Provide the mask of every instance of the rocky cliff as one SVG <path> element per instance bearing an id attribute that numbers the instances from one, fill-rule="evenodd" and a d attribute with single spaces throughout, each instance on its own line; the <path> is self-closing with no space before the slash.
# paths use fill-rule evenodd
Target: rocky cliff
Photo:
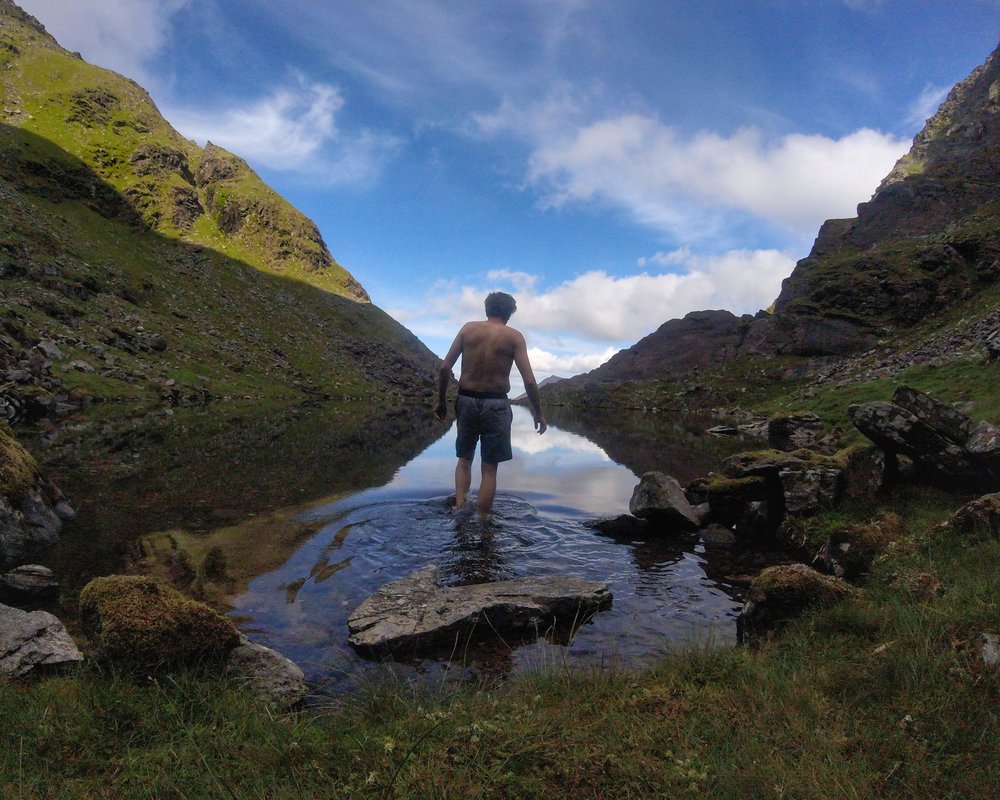
<path id="1" fill-rule="evenodd" d="M 795 374 L 824 370 L 850 356 L 912 338 L 915 332 L 957 315 L 973 336 L 1000 323 L 995 319 L 1000 269 L 1000 57 L 1000 49 L 955 88 L 868 202 L 859 205 L 857 218 L 829 220 L 822 226 L 810 254 L 799 262 L 784 283 L 771 313 L 739 317 L 725 311 L 694 312 L 679 320 L 671 320 L 594 371 L 561 383 L 547 394 L 555 400 L 570 400 L 576 392 L 624 382 L 677 381 L 740 359 L 781 357 Z"/>
<path id="2" fill-rule="evenodd" d="M 0 0 L 0 294 L 4 311 L 0 327 L 0 417 L 61 417 L 101 401 L 120 401 L 140 409 L 225 398 L 278 399 L 320 395 L 333 400 L 372 398 L 388 404 L 431 391 L 437 359 L 411 334 L 372 304 L 362 286 L 332 257 L 316 225 L 263 183 L 244 160 L 210 143 L 203 149 L 174 131 L 142 88 L 124 77 L 89 64 L 63 49 L 39 23 L 8 0 Z"/>

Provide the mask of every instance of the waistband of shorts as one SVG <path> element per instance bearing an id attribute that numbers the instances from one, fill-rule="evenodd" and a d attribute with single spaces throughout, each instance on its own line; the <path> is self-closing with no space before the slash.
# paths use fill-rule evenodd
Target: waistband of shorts
<path id="1" fill-rule="evenodd" d="M 497 400 L 507 399 L 507 394 L 503 392 L 479 392 L 461 388 L 457 391 L 459 395 L 476 399 Z"/>

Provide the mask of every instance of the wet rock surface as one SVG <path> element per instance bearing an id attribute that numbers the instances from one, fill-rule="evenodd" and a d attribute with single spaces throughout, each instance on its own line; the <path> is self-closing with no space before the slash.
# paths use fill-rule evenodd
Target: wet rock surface
<path id="1" fill-rule="evenodd" d="M 607 584 L 561 576 L 544 576 L 454 587 L 441 586 L 438 567 L 431 565 L 382 587 L 358 607 L 349 618 L 349 643 L 365 656 L 414 655 L 428 648 L 474 637 L 509 634 L 536 637 L 561 625 L 576 627 L 613 601 Z"/>

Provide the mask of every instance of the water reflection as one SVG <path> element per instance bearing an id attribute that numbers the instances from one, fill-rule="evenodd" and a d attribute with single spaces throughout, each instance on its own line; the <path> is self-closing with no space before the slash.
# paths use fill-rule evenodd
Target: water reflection
<path id="1" fill-rule="evenodd" d="M 454 432 L 443 437 L 402 468 L 387 485 L 314 507 L 299 518 L 319 529 L 280 568 L 257 577 L 236 603 L 235 615 L 249 631 L 303 665 L 312 680 L 340 689 L 348 687 L 362 674 L 383 668 L 360 660 L 346 645 L 348 615 L 380 586 L 428 564 L 437 564 L 447 584 L 455 585 L 537 575 L 560 574 L 610 583 L 614 605 L 582 627 L 566 647 L 544 640 L 515 648 L 512 643 L 495 642 L 463 648 L 461 653 L 397 667 L 411 677 L 512 671 L 555 658 L 586 662 L 613 658 L 636 664 L 656 657 L 680 642 L 734 643 L 740 601 L 709 575 L 705 552 L 697 536 L 644 540 L 601 535 L 584 524 L 596 517 L 614 517 L 626 510 L 637 476 L 611 459 L 605 449 L 585 437 L 555 427 L 539 438 L 526 409 L 514 408 L 514 460 L 501 465 L 492 521 L 483 524 L 475 513 L 453 512 Z M 477 487 L 478 464 L 473 464 L 473 491 Z"/>

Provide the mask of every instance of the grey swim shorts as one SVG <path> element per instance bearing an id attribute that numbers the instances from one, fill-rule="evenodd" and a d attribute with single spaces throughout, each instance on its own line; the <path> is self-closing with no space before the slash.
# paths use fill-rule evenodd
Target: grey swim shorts
<path id="1" fill-rule="evenodd" d="M 460 390 L 456 403 L 457 430 L 456 457 L 472 459 L 475 453 L 477 441 L 481 441 L 481 458 L 484 463 L 499 463 L 512 459 L 511 435 L 512 412 L 509 399 L 504 395 L 477 393 Z"/>

